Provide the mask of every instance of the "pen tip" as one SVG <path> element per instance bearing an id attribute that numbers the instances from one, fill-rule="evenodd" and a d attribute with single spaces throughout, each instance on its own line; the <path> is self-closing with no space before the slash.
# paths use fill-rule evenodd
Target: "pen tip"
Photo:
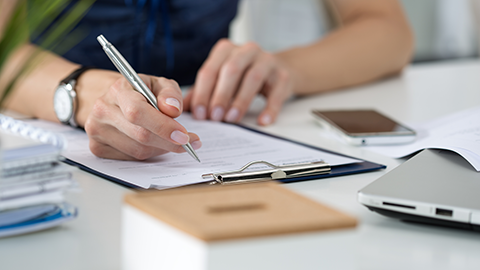
<path id="1" fill-rule="evenodd" d="M 190 145 L 192 144 L 188 143 L 184 145 L 182 145 L 182 146 L 190 156 L 194 158 L 194 159 L 200 163 L 201 163 L 201 162 L 192 146 Z"/>

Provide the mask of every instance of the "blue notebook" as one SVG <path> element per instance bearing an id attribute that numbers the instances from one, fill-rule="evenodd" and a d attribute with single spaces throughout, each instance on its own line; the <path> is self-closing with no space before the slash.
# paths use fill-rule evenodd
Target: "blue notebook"
<path id="1" fill-rule="evenodd" d="M 43 230 L 57 226 L 73 219 L 77 216 L 77 209 L 69 204 L 65 203 L 60 205 L 47 204 L 43 205 L 38 205 L 0 212 L 0 238 L 3 237 L 11 236 Z"/>

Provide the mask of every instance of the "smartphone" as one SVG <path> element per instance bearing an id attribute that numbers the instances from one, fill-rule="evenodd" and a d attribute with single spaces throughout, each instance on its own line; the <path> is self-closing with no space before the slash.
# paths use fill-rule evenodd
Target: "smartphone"
<path id="1" fill-rule="evenodd" d="M 330 128 L 338 133 L 349 143 L 355 145 L 374 145 L 397 144 L 408 143 L 414 141 L 416 136 L 415 131 L 374 110 L 313 110 L 312 112 L 319 123 Z"/>

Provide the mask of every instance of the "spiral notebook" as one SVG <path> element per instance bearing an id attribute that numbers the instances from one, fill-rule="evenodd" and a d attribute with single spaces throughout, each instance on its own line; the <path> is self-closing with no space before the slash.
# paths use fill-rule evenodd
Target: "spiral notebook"
<path id="1" fill-rule="evenodd" d="M 36 143 L 37 144 L 41 143 L 44 144 L 52 145 L 59 149 L 64 149 L 66 146 L 66 142 L 63 136 L 57 133 L 52 132 L 38 127 L 33 126 L 21 120 L 18 120 L 0 113 L 0 128 L 4 133 L 13 135 L 25 138 L 26 140 L 20 140 L 14 137 L 8 136 L 1 139 L 5 142 L 1 144 L 13 149 L 18 147 L 31 145 Z"/>

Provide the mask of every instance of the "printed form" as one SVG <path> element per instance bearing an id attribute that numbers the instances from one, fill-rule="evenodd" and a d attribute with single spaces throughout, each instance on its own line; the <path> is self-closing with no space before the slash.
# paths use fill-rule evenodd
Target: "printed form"
<path id="1" fill-rule="evenodd" d="M 449 150 L 457 153 L 467 160 L 477 171 L 480 171 L 480 106 L 478 106 L 422 123 L 409 126 L 413 128 L 417 131 L 417 137 L 415 141 L 409 144 L 377 146 L 366 146 L 365 148 L 384 155 L 396 158 L 404 157 L 417 151 L 428 148 Z"/>
<path id="2" fill-rule="evenodd" d="M 359 160 L 333 154 L 269 136 L 234 125 L 219 122 L 194 120 L 189 114 L 184 114 L 176 119 L 189 131 L 198 134 L 203 144 L 197 153 L 202 163 L 193 160 L 187 153 L 168 153 L 143 161 L 122 161 L 98 158 L 89 151 L 89 139 L 85 132 L 62 125 L 40 120 L 27 121 L 32 125 L 63 135 L 68 143 L 66 149 L 62 152 L 62 156 L 96 171 L 146 189 L 150 188 L 163 189 L 204 182 L 203 174 L 237 170 L 249 162 L 257 160 L 267 161 L 275 165 L 284 165 L 324 160 L 332 166 L 362 162 Z"/>

